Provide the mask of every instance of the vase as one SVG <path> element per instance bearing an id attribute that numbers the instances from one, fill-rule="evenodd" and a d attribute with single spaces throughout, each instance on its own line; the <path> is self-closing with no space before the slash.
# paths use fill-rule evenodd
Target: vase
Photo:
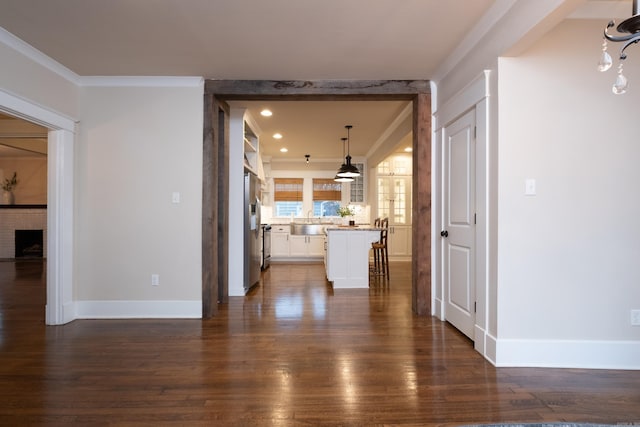
<path id="1" fill-rule="evenodd" d="M 2 200 L 4 205 L 13 205 L 15 201 L 14 196 L 14 194 L 10 191 L 3 191 Z"/>

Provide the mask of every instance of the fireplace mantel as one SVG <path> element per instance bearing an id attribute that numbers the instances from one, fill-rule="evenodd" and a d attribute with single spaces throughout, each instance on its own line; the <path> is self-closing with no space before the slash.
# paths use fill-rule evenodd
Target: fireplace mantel
<path id="1" fill-rule="evenodd" d="M 48 205 L 44 204 L 20 204 L 4 205 L 0 204 L 0 209 L 46 209 Z"/>

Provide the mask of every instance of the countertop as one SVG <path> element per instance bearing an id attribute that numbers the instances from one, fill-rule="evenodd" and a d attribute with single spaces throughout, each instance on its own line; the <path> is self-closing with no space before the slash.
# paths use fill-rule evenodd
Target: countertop
<path id="1" fill-rule="evenodd" d="M 325 231 L 331 230 L 334 231 L 380 231 L 383 229 L 382 228 L 370 226 L 368 225 L 346 226 L 339 226 L 335 225 L 331 226 L 331 225 L 325 227 Z"/>

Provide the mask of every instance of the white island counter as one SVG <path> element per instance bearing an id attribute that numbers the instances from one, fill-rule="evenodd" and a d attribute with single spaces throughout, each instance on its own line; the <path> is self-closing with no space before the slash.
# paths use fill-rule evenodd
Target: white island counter
<path id="1" fill-rule="evenodd" d="M 325 264 L 328 280 L 332 282 L 334 289 L 343 288 L 367 288 L 369 284 L 369 253 L 372 243 L 380 239 L 380 229 L 366 226 L 346 227 L 337 227 L 325 227 L 326 239 L 326 253 Z"/>

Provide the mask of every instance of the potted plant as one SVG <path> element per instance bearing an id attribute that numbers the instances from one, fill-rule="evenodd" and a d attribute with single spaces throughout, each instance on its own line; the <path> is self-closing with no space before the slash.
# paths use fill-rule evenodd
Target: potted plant
<path id="1" fill-rule="evenodd" d="M 351 225 L 351 226 L 355 225 L 355 221 L 349 219 L 345 219 L 348 217 L 352 217 L 355 213 L 354 209 L 348 206 L 341 206 L 337 211 L 338 215 L 345 221 L 345 225 Z"/>
<path id="2" fill-rule="evenodd" d="M 15 171 L 11 179 L 5 179 L 1 185 L 3 192 L 3 204 L 14 204 L 14 199 L 13 190 L 17 185 L 19 181 L 18 181 L 16 172 Z"/>

